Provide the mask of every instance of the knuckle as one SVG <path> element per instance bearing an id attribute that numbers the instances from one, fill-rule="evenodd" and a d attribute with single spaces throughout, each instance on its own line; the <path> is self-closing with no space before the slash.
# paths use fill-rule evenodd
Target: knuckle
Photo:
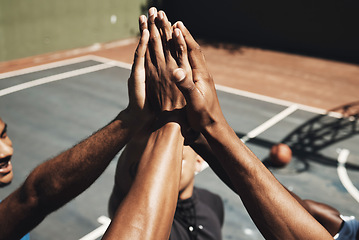
<path id="1" fill-rule="evenodd" d="M 181 52 L 185 52 L 186 50 L 186 46 L 182 44 L 180 46 L 179 44 L 179 49 Z"/>
<path id="2" fill-rule="evenodd" d="M 134 54 L 134 58 L 136 59 L 140 56 L 139 51 L 139 49 L 137 48 Z"/>
<path id="3" fill-rule="evenodd" d="M 202 54 L 202 50 L 199 44 L 195 43 L 197 44 L 195 44 L 191 47 L 189 47 L 189 52 L 193 52 Z"/>
<path id="4" fill-rule="evenodd" d="M 147 27 L 147 23 L 145 22 L 141 22 L 140 25 L 141 29 L 145 29 Z"/>
<path id="5" fill-rule="evenodd" d="M 160 40 L 160 34 L 157 32 L 153 32 L 155 33 L 151 33 L 150 40 L 151 42 L 155 42 Z"/>

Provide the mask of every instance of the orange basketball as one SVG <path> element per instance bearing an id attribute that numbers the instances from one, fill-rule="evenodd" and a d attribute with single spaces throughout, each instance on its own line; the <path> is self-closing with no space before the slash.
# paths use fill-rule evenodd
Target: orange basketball
<path id="1" fill-rule="evenodd" d="M 275 166 L 282 167 L 288 164 L 291 160 L 292 156 L 292 152 L 288 145 L 281 143 L 275 145 L 271 148 L 270 155 L 270 162 Z"/>

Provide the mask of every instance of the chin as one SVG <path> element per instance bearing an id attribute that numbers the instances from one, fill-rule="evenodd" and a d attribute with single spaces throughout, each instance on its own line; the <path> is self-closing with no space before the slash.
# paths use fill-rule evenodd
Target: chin
<path id="1" fill-rule="evenodd" d="M 7 186 L 11 184 L 11 180 L 10 182 L 5 182 L 7 183 L 1 182 L 0 183 L 0 188 L 6 187 Z"/>
<path id="2" fill-rule="evenodd" d="M 13 177 L 13 173 L 11 172 L 6 175 L 0 178 L 0 187 L 4 187 L 8 185 L 12 182 Z"/>

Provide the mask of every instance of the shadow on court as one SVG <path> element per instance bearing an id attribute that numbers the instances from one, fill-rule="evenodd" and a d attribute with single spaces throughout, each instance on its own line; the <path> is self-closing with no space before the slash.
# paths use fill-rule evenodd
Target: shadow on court
<path id="1" fill-rule="evenodd" d="M 296 165 L 294 172 L 299 173 L 308 170 L 310 166 L 308 162 L 312 161 L 329 166 L 336 167 L 338 166 L 337 158 L 324 155 L 320 151 L 334 144 L 345 140 L 359 134 L 359 101 L 334 108 L 326 114 L 316 116 L 298 127 L 284 138 L 281 142 L 287 144 L 292 150 L 294 157 L 302 163 Z M 276 143 L 259 138 L 249 140 L 250 143 L 270 149 Z M 359 170 L 359 163 L 346 163 L 346 168 L 353 170 Z M 335 112 L 340 113 L 343 117 L 337 118 L 330 116 L 330 112 Z M 268 158 L 263 159 L 263 163 L 268 167 L 273 167 Z M 244 136 L 241 132 L 236 134 L 240 138 Z"/>

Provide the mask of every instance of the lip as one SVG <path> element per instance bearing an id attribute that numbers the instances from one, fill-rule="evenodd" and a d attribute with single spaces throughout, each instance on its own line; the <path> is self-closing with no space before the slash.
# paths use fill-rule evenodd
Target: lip
<path id="1" fill-rule="evenodd" d="M 12 166 L 11 161 L 7 161 L 9 162 L 1 163 L 0 166 L 0 173 L 4 175 L 10 173 L 12 170 Z"/>

